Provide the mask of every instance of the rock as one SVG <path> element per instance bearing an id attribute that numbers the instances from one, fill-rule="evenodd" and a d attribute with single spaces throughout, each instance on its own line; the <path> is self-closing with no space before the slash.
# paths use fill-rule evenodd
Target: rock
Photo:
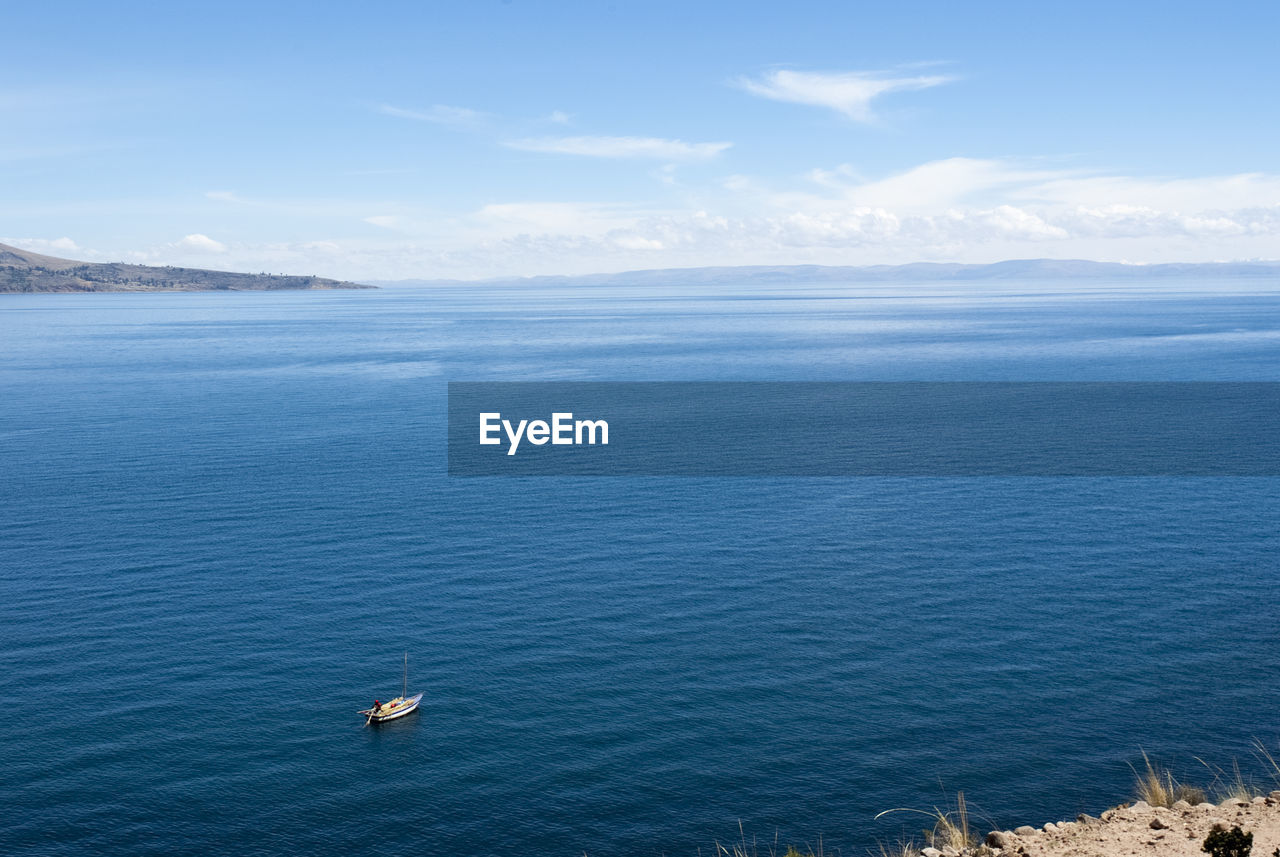
<path id="1" fill-rule="evenodd" d="M 984 843 L 991 848 L 1003 850 L 1012 850 L 1016 845 L 1016 841 L 1014 836 L 1011 832 L 1005 831 L 991 831 L 987 836 Z"/>
<path id="2" fill-rule="evenodd" d="M 926 847 L 920 851 L 922 857 L 942 857 L 942 852 L 932 847 Z"/>
<path id="3" fill-rule="evenodd" d="M 1268 799 L 1263 796 L 1258 796 L 1252 799 L 1252 804 L 1257 805 L 1265 805 Z"/>
<path id="4" fill-rule="evenodd" d="M 1077 823 L 1084 824 L 1089 824 L 1098 820 L 1084 813 L 1080 813 L 1076 819 Z"/>
<path id="5" fill-rule="evenodd" d="M 1207 820 L 1210 830 L 1227 830 L 1227 824 L 1223 819 L 1216 817 L 1212 817 Z"/>
<path id="6" fill-rule="evenodd" d="M 1171 806 L 1173 810 L 1181 812 L 1191 809 L 1191 804 L 1185 800 L 1180 799 Z"/>
<path id="7" fill-rule="evenodd" d="M 1024 825 L 1019 827 L 1015 828 L 1014 833 L 1018 836 L 1024 837 L 1037 835 L 1040 832 L 1028 825 Z"/>
<path id="8" fill-rule="evenodd" d="M 960 851 L 951 846 L 944 846 L 941 850 L 942 857 L 960 857 Z"/>
<path id="9" fill-rule="evenodd" d="M 1130 808 L 1136 813 L 1143 813 L 1151 811 L 1152 809 L 1151 805 L 1144 801 L 1141 800 L 1134 803 Z"/>
<path id="10" fill-rule="evenodd" d="M 1042 828 L 1044 832 L 1049 833 L 1057 831 L 1057 826 L 1054 822 L 1050 822 L 1045 824 Z"/>
<path id="11" fill-rule="evenodd" d="M 1241 806 L 1247 806 L 1249 802 L 1236 798 L 1229 798 L 1220 803 L 1218 808 L 1227 809 L 1232 809 Z"/>
<path id="12" fill-rule="evenodd" d="M 1280 790 L 1277 790 L 1270 792 L 1268 796 L 1276 800 L 1280 800 Z"/>
<path id="13" fill-rule="evenodd" d="M 1154 830 L 1160 830 L 1167 829 L 1168 825 L 1157 816 L 1152 818 L 1149 824 L 1149 827 Z"/>
<path id="14" fill-rule="evenodd" d="M 1202 802 L 1195 807 L 1196 809 L 1208 811 L 1209 810 L 1215 810 L 1218 808 L 1216 806 L 1210 803 L 1206 802 Z"/>

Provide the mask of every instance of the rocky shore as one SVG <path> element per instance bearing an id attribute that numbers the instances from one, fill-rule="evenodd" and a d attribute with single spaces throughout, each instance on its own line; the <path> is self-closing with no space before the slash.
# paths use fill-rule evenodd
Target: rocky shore
<path id="1" fill-rule="evenodd" d="M 951 847 L 921 849 L 923 857 L 1107 857 L 1134 857 L 1138 855 L 1156 855 L 1172 857 L 1204 857 L 1202 846 L 1209 833 L 1216 828 L 1227 830 L 1237 826 L 1253 836 L 1252 857 L 1271 857 L 1280 844 L 1280 790 L 1250 800 L 1231 798 L 1219 804 L 1178 801 L 1168 808 L 1151 806 L 1142 801 L 1108 810 L 1098 818 L 1080 814 L 1075 820 L 1045 823 L 1041 828 L 1024 826 L 1004 831 L 991 831 L 981 845 L 960 850 Z"/>

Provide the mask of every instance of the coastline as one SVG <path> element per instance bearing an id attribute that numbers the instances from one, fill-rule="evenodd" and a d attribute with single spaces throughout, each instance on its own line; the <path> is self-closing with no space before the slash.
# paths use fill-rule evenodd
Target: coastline
<path id="1" fill-rule="evenodd" d="M 868 852 L 879 857 L 1147 857 L 1199 857 L 1280 857 L 1280 788 L 1264 793 L 1257 781 L 1244 778 L 1235 764 L 1233 778 L 1220 769 L 1207 789 L 1177 781 L 1168 770 L 1150 760 L 1144 752 L 1145 769 L 1135 771 L 1134 800 L 1114 806 L 1094 816 L 1082 812 L 1073 819 L 1052 820 L 990 830 L 973 817 L 962 790 L 946 810 L 891 809 L 877 814 L 876 819 L 902 812 L 926 816 L 933 827 L 921 830 L 923 844 L 914 837 L 901 838 L 891 844 L 877 839 L 878 849 Z M 770 857 L 825 857 L 820 838 L 817 850 L 807 844 L 803 850 L 790 843 L 780 852 L 776 843 L 765 852 Z M 760 857 L 760 849 L 744 837 L 727 850 L 717 843 L 715 852 L 730 857 Z M 1280 786 L 1280 765 L 1261 743 L 1256 743 L 1257 755 L 1270 769 L 1269 777 Z"/>
<path id="2" fill-rule="evenodd" d="M 951 847 L 925 848 L 918 852 L 927 857 L 946 857 L 959 854 L 1022 855 L 1029 857 L 1118 857 L 1125 855 L 1202 855 L 1205 838 L 1215 829 L 1228 830 L 1237 827 L 1253 835 L 1253 854 L 1269 857 L 1280 844 L 1280 789 L 1267 795 L 1250 798 L 1230 797 L 1218 804 L 1204 802 L 1194 805 L 1185 800 L 1176 801 L 1169 807 L 1154 807 L 1143 801 L 1106 810 L 1097 818 L 1081 814 L 1074 820 L 1048 822 L 1037 828 L 1029 826 L 989 833 L 980 845 L 961 850 Z"/>

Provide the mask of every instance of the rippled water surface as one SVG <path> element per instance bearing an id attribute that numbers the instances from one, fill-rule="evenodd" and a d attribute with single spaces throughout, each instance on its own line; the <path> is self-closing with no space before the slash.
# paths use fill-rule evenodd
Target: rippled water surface
<path id="1" fill-rule="evenodd" d="M 1194 757 L 1249 769 L 1252 738 L 1280 751 L 1280 479 L 662 479 L 448 479 L 444 469 L 446 380 L 1280 380 L 1280 289 L 1245 281 L 1149 287 L 1039 283 L 901 288 L 475 288 L 252 294 L 0 296 L 0 689 L 9 709 L 0 724 L 0 851 L 12 854 L 347 854 L 396 849 L 448 854 L 693 855 L 739 834 L 854 853 L 919 829 L 917 818 L 874 815 L 889 807 L 941 805 L 961 789 L 983 824 L 1040 823 L 1126 799 L 1140 748 L 1201 780 Z M 402 652 L 409 651 L 411 689 L 426 692 L 418 715 L 367 730 L 354 710 L 399 692 Z"/>

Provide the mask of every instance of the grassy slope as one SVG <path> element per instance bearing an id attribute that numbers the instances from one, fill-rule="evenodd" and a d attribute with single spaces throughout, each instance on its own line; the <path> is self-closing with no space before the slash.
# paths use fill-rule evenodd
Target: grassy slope
<path id="1" fill-rule="evenodd" d="M 87 263 L 46 256 L 0 244 L 0 292 L 105 292 L 318 289 L 374 288 L 370 286 L 312 276 L 251 274 L 171 267 L 157 267 L 119 263 Z"/>

